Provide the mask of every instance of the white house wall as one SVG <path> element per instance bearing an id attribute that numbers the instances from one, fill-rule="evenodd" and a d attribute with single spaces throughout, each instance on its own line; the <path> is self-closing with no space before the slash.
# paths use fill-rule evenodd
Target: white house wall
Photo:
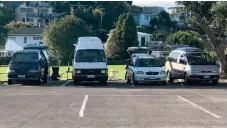
<path id="1" fill-rule="evenodd" d="M 29 44 L 39 44 L 39 43 L 43 41 L 41 40 L 33 40 L 33 37 L 41 37 L 39 36 L 8 36 L 8 38 L 6 42 L 5 49 L 7 51 L 15 51 L 22 50 L 24 46 L 28 45 Z M 24 37 L 27 37 L 27 43 L 24 43 Z"/>

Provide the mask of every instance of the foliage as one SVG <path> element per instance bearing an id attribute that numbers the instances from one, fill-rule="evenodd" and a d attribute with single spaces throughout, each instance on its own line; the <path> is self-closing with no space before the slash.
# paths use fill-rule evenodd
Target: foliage
<path id="1" fill-rule="evenodd" d="M 105 50 L 108 57 L 114 57 L 115 54 L 116 56 L 117 48 L 116 42 L 117 43 L 116 31 L 114 29 L 112 30 L 111 30 L 108 38 L 106 43 L 105 44 Z"/>
<path id="2" fill-rule="evenodd" d="M 13 21 L 9 23 L 8 22 L 7 27 L 11 29 L 14 28 L 28 27 L 32 27 L 32 24 L 30 23 L 25 23 L 20 21 L 14 22 L 16 21 Z"/>
<path id="3" fill-rule="evenodd" d="M 142 13 L 142 9 L 143 11 L 142 7 L 134 5 L 131 6 L 132 13 Z"/>
<path id="4" fill-rule="evenodd" d="M 195 32 L 181 31 L 179 31 L 175 33 L 169 35 L 166 40 L 166 44 L 183 44 L 188 45 L 194 47 L 203 48 L 202 42 L 199 39 L 199 34 Z"/>
<path id="5" fill-rule="evenodd" d="M 204 34 L 204 31 L 201 29 L 196 21 L 196 18 L 194 17 L 190 17 L 192 18 L 187 18 L 186 21 L 187 26 L 193 29 L 201 34 Z"/>
<path id="6" fill-rule="evenodd" d="M 138 40 L 136 26 L 135 22 L 131 13 L 125 13 L 121 15 L 118 20 L 117 25 L 115 29 L 116 29 L 117 39 L 117 54 L 121 56 L 123 59 L 127 58 L 128 54 L 127 52 L 127 48 L 133 46 L 137 46 L 138 42 Z"/>
<path id="7" fill-rule="evenodd" d="M 13 9 L 10 7 L 6 5 L 2 6 L 4 7 L 0 7 L 0 45 L 4 45 L 7 38 L 8 32 L 8 28 L 7 30 L 6 24 L 7 24 L 11 21 L 13 20 L 13 15 L 14 17 L 13 13 Z"/>
<path id="8" fill-rule="evenodd" d="M 59 19 L 56 19 L 50 23 L 44 32 L 44 42 L 48 47 L 49 53 L 51 53 L 52 57 L 57 59 L 53 59 L 55 60 L 61 60 L 61 63 L 68 64 L 66 63 L 70 60 L 72 53 L 74 50 L 73 44 L 77 42 L 78 37 L 91 35 L 91 32 L 85 22 L 80 19 L 76 17 L 71 15 L 68 15 Z M 55 57 L 60 57 L 58 58 Z"/>
<path id="9" fill-rule="evenodd" d="M 218 56 L 221 63 L 221 67 L 220 70 L 227 72 L 227 63 L 225 59 L 225 52 L 224 54 L 225 48 L 226 47 L 223 43 L 223 38 L 225 38 L 227 37 L 226 32 L 226 27 L 227 10 L 226 8 L 227 2 L 223 1 L 219 2 L 213 1 L 181 1 L 176 3 L 180 4 L 178 5 L 183 5 L 186 9 L 193 12 L 196 18 L 196 22 L 203 31 L 207 34 L 210 39 L 211 42 L 214 47 L 214 49 Z"/>
<path id="10" fill-rule="evenodd" d="M 153 16 L 153 17 L 150 22 L 151 28 L 153 31 L 158 30 L 170 31 L 171 27 L 172 29 L 173 23 L 170 18 L 169 14 L 165 11 L 161 11 L 158 15 Z"/>

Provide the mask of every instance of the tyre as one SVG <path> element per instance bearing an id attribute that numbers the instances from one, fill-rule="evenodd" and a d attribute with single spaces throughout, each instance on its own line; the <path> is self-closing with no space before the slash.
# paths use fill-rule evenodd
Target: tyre
<path id="1" fill-rule="evenodd" d="M 8 80 L 7 83 L 8 85 L 12 85 L 12 80 Z"/>
<path id="2" fill-rule="evenodd" d="M 188 79 L 187 73 L 186 75 L 185 73 L 184 80 L 184 84 L 186 85 L 190 85 L 194 82 L 192 80 Z"/>
<path id="3" fill-rule="evenodd" d="M 127 74 L 126 72 L 125 79 L 126 79 L 128 84 L 132 83 L 131 82 L 131 78 L 130 80 L 128 76 L 127 78 Z"/>
<path id="4" fill-rule="evenodd" d="M 217 85 L 219 80 L 213 80 L 212 83 L 212 85 Z"/>
<path id="5" fill-rule="evenodd" d="M 138 81 L 136 81 L 134 75 L 133 76 L 133 85 L 138 85 Z"/>
<path id="6" fill-rule="evenodd" d="M 43 83 L 47 84 L 47 75 L 45 75 L 45 77 L 43 79 Z"/>
<path id="7" fill-rule="evenodd" d="M 160 85 L 166 85 L 167 84 L 166 81 L 164 81 L 160 83 L 162 84 Z"/>
<path id="8" fill-rule="evenodd" d="M 40 80 L 36 80 L 35 84 L 37 85 L 41 85 L 41 80 L 39 79 Z"/>
<path id="9" fill-rule="evenodd" d="M 107 85 L 107 80 L 102 80 L 104 81 L 100 81 L 101 84 L 105 86 Z"/>
<path id="10" fill-rule="evenodd" d="M 76 85 L 78 84 L 78 82 L 74 77 L 73 82 L 73 84 Z"/>
<path id="11" fill-rule="evenodd" d="M 174 80 L 171 76 L 171 71 L 168 71 L 167 74 L 167 82 L 169 83 L 173 83 L 174 81 Z"/>

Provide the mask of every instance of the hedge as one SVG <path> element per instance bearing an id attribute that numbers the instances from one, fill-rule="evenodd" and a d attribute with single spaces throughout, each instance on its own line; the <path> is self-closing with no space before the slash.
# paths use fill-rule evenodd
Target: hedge
<path id="1" fill-rule="evenodd" d="M 8 65 L 11 58 L 12 57 L 0 57 L 0 65 Z"/>

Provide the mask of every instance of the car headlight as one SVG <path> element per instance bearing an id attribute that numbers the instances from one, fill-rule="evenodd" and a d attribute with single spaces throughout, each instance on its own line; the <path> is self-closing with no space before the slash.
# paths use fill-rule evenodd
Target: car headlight
<path id="1" fill-rule="evenodd" d="M 192 73 L 190 74 L 195 74 L 201 72 L 197 70 L 192 70 L 188 72 Z"/>
<path id="2" fill-rule="evenodd" d="M 214 73 L 219 73 L 219 71 L 217 70 L 215 71 L 211 71 Z"/>
<path id="3" fill-rule="evenodd" d="M 102 72 L 103 74 L 106 73 L 106 70 L 101 70 L 101 74 Z"/>
<path id="4" fill-rule="evenodd" d="M 76 73 L 80 74 L 81 72 L 81 70 L 76 70 Z"/>
<path id="5" fill-rule="evenodd" d="M 144 72 L 142 71 L 137 71 L 136 74 L 144 74 Z"/>
<path id="6" fill-rule="evenodd" d="M 39 72 L 39 70 L 29 70 L 29 72 Z"/>
<path id="7" fill-rule="evenodd" d="M 165 71 L 161 71 L 160 74 L 162 74 L 162 75 L 167 73 Z"/>

